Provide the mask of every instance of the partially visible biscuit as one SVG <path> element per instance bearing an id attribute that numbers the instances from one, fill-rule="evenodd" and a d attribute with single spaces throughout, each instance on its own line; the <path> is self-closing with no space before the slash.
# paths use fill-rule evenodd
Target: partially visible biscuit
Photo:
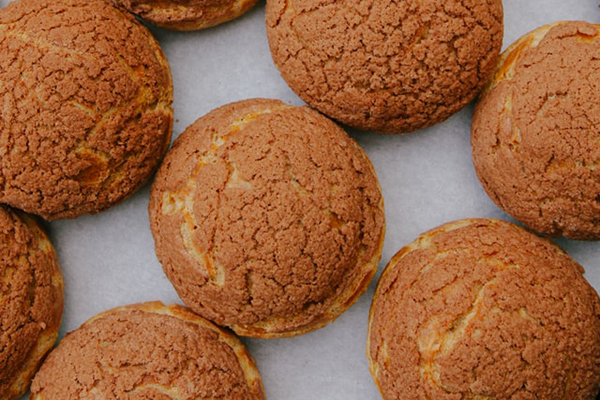
<path id="1" fill-rule="evenodd" d="M 0 201 L 46 219 L 73 218 L 86 213 L 97 213 L 121 201 L 135 191 L 149 178 L 169 145 L 172 127 L 172 81 L 167 60 L 150 32 L 132 17 L 105 0 L 17 0 L 0 10 L 0 181 Z"/>
<path id="2" fill-rule="evenodd" d="M 477 105 L 472 124 L 472 147 L 475 170 L 486 192 L 497 205 L 512 216 L 538 232 L 555 236 L 561 235 L 573 239 L 596 240 L 600 239 L 600 113 L 600 60 L 600 25 L 579 21 L 564 21 L 542 27 L 522 37 L 504 52 L 497 69 Z"/>
<path id="3" fill-rule="evenodd" d="M 49 356 L 34 379 L 31 390 L 31 400 L 79 400 L 95 398 L 127 400 L 150 399 L 209 399 L 264 400 L 265 396 L 260 375 L 252 358 L 243 345 L 233 334 L 196 315 L 186 308 L 176 305 L 166 306 L 159 302 L 149 302 L 116 308 L 102 313 L 90 319 L 79 328 L 67 335 Z"/>
<path id="4" fill-rule="evenodd" d="M 0 205 L 0 400 L 16 400 L 25 393 L 44 356 L 48 353 L 56 341 L 63 309 L 63 296 L 64 286 L 59 265 L 54 248 L 41 228 L 33 218 L 16 210 Z"/>
<path id="5" fill-rule="evenodd" d="M 250 10 L 258 0 L 113 0 L 118 4 L 147 21 L 153 24 L 164 28 L 183 31 L 202 29 L 214 26 L 236 18 Z"/>
<path id="6" fill-rule="evenodd" d="M 600 299 L 594 289 L 583 277 L 583 268 L 551 242 L 510 223 L 494 220 L 462 220 L 446 224 L 424 234 L 393 257 L 380 278 L 371 308 L 367 349 L 371 373 L 385 400 L 468 399 L 513 400 L 535 399 L 554 400 L 593 400 L 600 390 Z"/>
<path id="7" fill-rule="evenodd" d="M 342 129 L 320 114 L 306 107 L 293 107 L 276 100 L 253 99 L 225 105 L 199 119 L 182 133 L 160 167 L 152 188 L 149 209 L 151 226 L 158 258 L 182 300 L 196 312 L 219 324 L 228 326 L 241 335 L 261 337 L 293 336 L 324 326 L 350 307 L 366 289 L 377 269 L 385 232 L 383 200 L 375 172 L 365 153 Z"/>
<path id="8" fill-rule="evenodd" d="M 274 62 L 291 89 L 310 105 L 332 118 L 355 128 L 386 133 L 400 133 L 418 130 L 442 121 L 469 103 L 483 86 L 494 69 L 501 49 L 503 34 L 503 10 L 501 0 L 344 0 L 268 0 L 266 10 L 267 34 Z"/>

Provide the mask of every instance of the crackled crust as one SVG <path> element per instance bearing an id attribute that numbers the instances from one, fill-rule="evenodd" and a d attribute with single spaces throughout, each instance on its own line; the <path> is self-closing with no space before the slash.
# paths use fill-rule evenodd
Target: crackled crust
<path id="1" fill-rule="evenodd" d="M 164 28 L 183 31 L 208 28 L 236 18 L 250 10 L 258 0 L 113 0 L 118 4 L 151 23 Z"/>
<path id="2" fill-rule="evenodd" d="M 33 218 L 16 210 L 0 205 L 0 389 L 0 400 L 11 400 L 20 398 L 26 391 L 43 358 L 56 341 L 63 308 L 63 297 L 64 285 L 55 251 L 48 238 Z"/>
<path id="3" fill-rule="evenodd" d="M 597 56 L 600 51 L 600 25 L 573 21 L 564 21 L 542 27 L 522 37 L 503 53 L 501 61 L 476 108 L 472 125 L 472 139 L 473 161 L 477 174 L 485 190 L 497 205 L 515 218 L 537 231 L 555 236 L 560 235 L 573 239 L 600 240 L 600 171 L 597 167 L 600 160 L 598 132 L 600 128 L 600 91 L 597 86 L 600 79 L 600 63 Z"/>
<path id="4" fill-rule="evenodd" d="M 69 334 L 47 358 L 33 381 L 30 400 L 74 400 L 96 398 L 127 400 L 158 399 L 170 400 L 223 398 L 245 400 L 264 400 L 265 396 L 260 375 L 252 358 L 242 343 L 230 332 L 218 327 L 182 306 L 174 305 L 166 306 L 159 302 L 149 302 L 116 308 L 102 313 L 90 319 L 79 328 Z"/>
<path id="5" fill-rule="evenodd" d="M 385 399 L 479 399 L 494 400 L 525 399 L 564 400 L 593 400 L 600 389 L 600 300 L 597 294 L 582 276 L 583 268 L 552 243 L 507 222 L 475 219 L 449 223 L 424 234 L 393 257 L 379 281 L 371 308 L 367 349 L 371 373 Z"/>
<path id="6" fill-rule="evenodd" d="M 0 201 L 47 219 L 72 218 L 82 214 L 99 212 L 127 197 L 147 180 L 166 150 L 170 140 L 172 125 L 172 86 L 170 72 L 166 59 L 150 32 L 129 15 L 103 0 L 18 0 L 0 10 L 0 185 Z"/>
<path id="7" fill-rule="evenodd" d="M 340 122 L 360 129 L 391 133 L 399 133 L 417 130 L 444 120 L 470 102 L 485 83 L 494 69 L 501 49 L 503 33 L 503 11 L 501 0 L 408 0 L 399 2 L 391 0 L 268 0 L 266 10 L 267 33 L 274 62 L 289 86 L 307 103 Z"/>
<path id="8" fill-rule="evenodd" d="M 151 226 L 158 256 L 168 277 L 185 303 L 201 315 L 246 336 L 269 337 L 292 336 L 321 327 L 347 309 L 366 289 L 376 271 L 384 236 L 383 198 L 373 168 L 363 151 L 343 130 L 318 113 L 305 107 L 291 107 L 279 101 L 255 99 L 229 104 L 213 111 L 193 124 L 179 137 L 160 168 L 152 188 L 149 209 Z"/>

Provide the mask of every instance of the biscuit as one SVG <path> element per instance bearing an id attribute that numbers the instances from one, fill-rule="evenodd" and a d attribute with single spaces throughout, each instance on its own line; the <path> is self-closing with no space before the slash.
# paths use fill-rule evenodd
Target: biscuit
<path id="1" fill-rule="evenodd" d="M 600 52 L 600 25 L 573 21 L 560 22 L 542 27 L 522 37 L 504 52 L 496 71 L 477 104 L 472 124 L 472 150 L 475 169 L 484 189 L 495 203 L 510 215 L 538 232 L 555 236 L 561 235 L 573 239 L 600 240 L 600 171 L 597 167 L 600 160 L 598 133 L 600 129 L 600 65 L 598 59 Z"/>
<path id="2" fill-rule="evenodd" d="M 56 342 L 63 309 L 63 300 L 64 284 L 55 251 L 48 238 L 36 221 L 30 216 L 0 204 L 0 400 L 16 400 L 25 393 L 43 358 Z"/>
<path id="3" fill-rule="evenodd" d="M 493 220 L 463 220 L 444 225 L 424 234 L 393 257 L 380 278 L 371 307 L 367 351 L 371 373 L 385 399 L 491 399 L 500 400 L 533 399 L 556 400 L 593 400 L 600 390 L 600 298 L 583 276 L 583 268 L 554 244 L 510 223 Z"/>
<path id="4" fill-rule="evenodd" d="M 158 44 L 149 32 L 130 15 L 120 11 L 106 0 L 18 0 L 0 10 L 0 179 L 0 201 L 49 220 L 76 217 L 85 213 L 97 213 L 124 199 L 136 190 L 148 179 L 167 149 L 172 131 L 172 84 L 168 64 Z"/>
<path id="5" fill-rule="evenodd" d="M 166 306 L 158 301 L 121 307 L 101 313 L 84 323 L 81 327 L 67 335 L 45 361 L 32 383 L 30 400 L 55 400 L 112 399 L 126 400 L 143 399 L 209 399 L 264 400 L 265 396 L 260 375 L 252 358 L 240 341 L 229 332 L 216 326 L 181 306 L 175 305 Z"/>
<path id="6" fill-rule="evenodd" d="M 311 106 L 340 122 L 359 129 L 389 133 L 402 133 L 424 128 L 444 120 L 470 102 L 485 83 L 494 69 L 501 49 L 503 33 L 503 10 L 501 0 L 407 0 L 403 1 L 381 0 L 268 0 L 266 8 L 267 33 L 273 59 L 282 76 L 292 90 Z"/>
<path id="7" fill-rule="evenodd" d="M 149 208 L 150 222 L 158 258 L 182 300 L 197 313 L 219 324 L 228 326 L 240 335 L 268 338 L 296 335 L 322 327 L 350 307 L 366 289 L 377 269 L 384 237 L 384 220 L 383 199 L 373 167 L 363 151 L 342 129 L 317 112 L 305 107 L 293 107 L 276 100 L 253 99 L 230 104 L 214 110 L 191 125 L 177 140 L 161 166 L 152 187 Z"/>
<path id="8" fill-rule="evenodd" d="M 236 18 L 250 10 L 258 0 L 171 0 L 167 1 L 161 0 L 113 0 L 118 4 L 147 21 L 153 24 L 164 28 L 183 31 L 208 28 Z"/>

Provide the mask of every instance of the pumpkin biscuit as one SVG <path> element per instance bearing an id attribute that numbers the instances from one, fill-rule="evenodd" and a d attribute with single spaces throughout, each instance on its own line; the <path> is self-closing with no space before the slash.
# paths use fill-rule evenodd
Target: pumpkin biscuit
<path id="1" fill-rule="evenodd" d="M 562 400 L 593 400 L 600 390 L 600 297 L 583 277 L 583 268 L 551 242 L 510 223 L 494 220 L 463 220 L 444 225 L 424 234 L 393 257 L 380 278 L 371 308 L 367 349 L 371 373 L 385 400 L 425 399 Z"/>
<path id="2" fill-rule="evenodd" d="M 149 31 L 130 16 L 104 0 L 17 0 L 0 11 L 0 201 L 49 220 L 76 217 L 85 213 L 97 213 L 128 197 L 149 178 L 168 147 L 172 128 L 172 86 L 169 66 L 158 44 Z"/>
<path id="3" fill-rule="evenodd" d="M 150 302 L 116 308 L 102 313 L 85 322 L 80 328 L 68 334 L 48 357 L 33 380 L 30 400 L 52 400 L 109 399 L 130 400 L 153 399 L 213 399 L 222 398 L 244 400 L 264 400 L 265 396 L 260 375 L 252 358 L 243 345 L 234 335 L 196 315 L 186 308 L 178 305 L 166 306 L 159 302 Z"/>
<path id="4" fill-rule="evenodd" d="M 573 239 L 600 240 L 600 171 L 597 167 L 600 161 L 600 91 L 598 87 L 600 80 L 600 24 L 592 24 L 580 21 L 564 21 L 542 27 L 522 37 L 504 52 L 496 71 L 477 104 L 472 124 L 472 147 L 475 170 L 486 192 L 497 205 L 513 217 L 539 232 L 555 236 L 561 235 Z"/>
<path id="5" fill-rule="evenodd" d="M 342 129 L 317 112 L 305 107 L 293 107 L 276 100 L 255 99 L 229 104 L 217 109 L 196 121 L 178 138 L 158 172 L 152 188 L 149 209 L 151 227 L 159 260 L 182 300 L 197 313 L 219 324 L 228 326 L 241 335 L 261 337 L 293 336 L 321 327 L 341 314 L 365 291 L 376 271 L 384 236 L 383 199 L 373 167 L 363 151 Z"/>
<path id="6" fill-rule="evenodd" d="M 258 0 L 113 0 L 118 4 L 147 21 L 153 24 L 164 28 L 182 31 L 202 29 L 214 26 L 236 18 L 250 10 Z"/>
<path id="7" fill-rule="evenodd" d="M 292 90 L 311 106 L 340 122 L 359 129 L 389 133 L 399 133 L 417 130 L 441 122 L 470 102 L 487 81 L 495 66 L 501 49 L 503 34 L 503 10 L 501 0 L 400 0 L 268 0 L 266 8 L 267 33 L 273 59 L 282 76 Z"/>
<path id="8" fill-rule="evenodd" d="M 55 251 L 48 238 L 34 218 L 16 210 L 0 205 L 0 400 L 16 400 L 25 393 L 44 356 L 48 353 L 56 341 L 63 309 L 63 300 L 64 284 Z"/>

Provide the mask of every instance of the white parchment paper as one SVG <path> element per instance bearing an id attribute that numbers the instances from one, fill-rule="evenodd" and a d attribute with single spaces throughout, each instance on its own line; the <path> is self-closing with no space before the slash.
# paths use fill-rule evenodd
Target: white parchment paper
<path id="1" fill-rule="evenodd" d="M 511 219 L 488 199 L 475 175 L 471 160 L 470 135 L 471 105 L 441 124 L 415 133 L 397 136 L 352 132 L 352 136 L 363 146 L 376 168 L 385 197 L 387 234 L 378 276 L 393 255 L 423 232 L 448 221 L 470 217 Z M 117 306 L 141 301 L 160 300 L 166 303 L 181 302 L 163 272 L 155 256 L 147 213 L 149 184 L 128 200 L 101 214 L 45 224 L 58 253 L 66 284 L 66 299 L 60 338 L 98 312 Z M 237 20 L 203 31 L 181 33 L 152 28 L 169 60 L 173 74 L 175 94 L 174 138 L 196 119 L 216 107 L 232 101 L 255 97 L 276 98 L 295 105 L 304 104 L 287 86 L 272 63 L 266 38 L 263 0 L 250 13 Z M 272 340 L 243 339 L 256 360 L 262 374 L 268 400 L 376 400 L 381 398 L 369 374 L 365 351 L 368 312 L 375 285 L 375 280 L 367 293 L 348 311 L 332 324 L 320 330 L 296 338 Z M 541 25 L 559 20 L 581 19 L 600 24 L 600 11 L 597 0 L 504 0 L 505 16 L 505 48 L 523 34 Z M 586 279 L 600 292 L 600 243 L 571 241 L 562 239 L 556 242 L 586 268 Z M 8 0 L 0 0 L 0 6 L 6 5 Z"/>

